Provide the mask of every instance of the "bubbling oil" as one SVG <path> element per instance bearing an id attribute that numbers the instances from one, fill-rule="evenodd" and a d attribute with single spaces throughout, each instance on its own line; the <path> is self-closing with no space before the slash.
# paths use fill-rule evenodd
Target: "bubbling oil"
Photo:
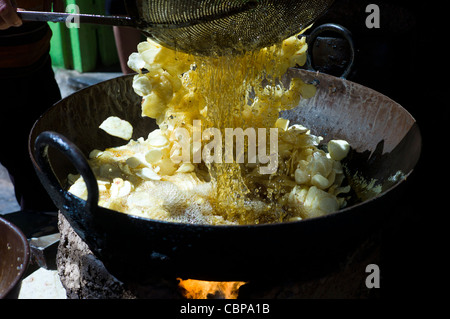
<path id="1" fill-rule="evenodd" d="M 225 136 L 225 128 L 240 128 L 244 130 L 248 128 L 262 128 L 269 129 L 273 127 L 279 115 L 279 108 L 276 99 L 277 89 L 283 89 L 280 79 L 281 74 L 278 55 L 281 50 L 281 45 L 276 45 L 272 47 L 238 56 L 202 57 L 195 57 L 196 71 L 198 75 L 194 84 L 201 92 L 205 99 L 207 109 L 204 120 L 206 128 L 220 128 L 221 136 Z M 214 187 L 214 191 L 210 199 L 216 212 L 227 220 L 236 221 L 241 224 L 260 222 L 258 216 L 262 216 L 269 211 L 275 212 L 282 210 L 277 205 L 280 196 L 286 192 L 281 192 L 282 184 L 273 183 L 271 187 L 263 190 L 261 186 L 257 186 L 250 180 L 251 176 L 245 174 L 245 166 L 234 161 L 230 163 L 226 161 L 223 151 L 221 163 L 213 162 L 207 165 Z M 270 199 L 270 205 L 260 205 L 254 201 L 254 197 Z M 248 159 L 248 147 L 249 139 L 244 139 L 244 157 Z M 263 107 L 252 108 L 256 99 L 264 99 Z M 249 188 L 250 183 L 253 187 Z"/>

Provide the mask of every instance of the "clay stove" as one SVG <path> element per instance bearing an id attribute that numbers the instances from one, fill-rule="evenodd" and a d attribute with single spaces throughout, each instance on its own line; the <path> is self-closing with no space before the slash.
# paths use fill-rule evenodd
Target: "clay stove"
<path id="1" fill-rule="evenodd" d="M 367 274 L 366 269 L 367 265 L 380 263 L 380 253 L 379 242 L 376 235 L 367 240 L 338 265 L 326 273 L 314 278 L 297 278 L 289 280 L 275 278 L 258 282 L 253 282 L 231 284 L 234 288 L 235 296 L 227 295 L 220 287 L 215 291 L 205 292 L 203 297 L 196 295 L 191 286 L 180 284 L 181 278 L 160 278 L 149 284 L 144 285 L 128 284 L 120 281 L 110 274 L 101 261 L 92 252 L 79 236 L 74 231 L 64 216 L 60 212 L 58 226 L 60 233 L 60 242 L 57 255 L 57 267 L 62 283 L 66 290 L 68 299 L 175 299 L 192 298 L 205 298 L 209 299 L 222 298 L 255 299 L 286 299 L 309 298 L 379 298 L 379 289 L 369 289 L 366 285 Z M 201 280 L 198 285 L 205 284 Z M 211 284 L 217 286 L 217 282 Z"/>

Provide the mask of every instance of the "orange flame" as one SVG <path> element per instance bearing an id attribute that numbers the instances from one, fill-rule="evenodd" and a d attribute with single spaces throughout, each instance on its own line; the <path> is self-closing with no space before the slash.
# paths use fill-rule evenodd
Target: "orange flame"
<path id="1" fill-rule="evenodd" d="M 179 286 L 182 288 L 184 297 L 188 299 L 237 299 L 239 292 L 239 288 L 243 285 L 247 282 L 234 281 L 236 282 L 223 282 L 209 281 L 195 280 L 191 279 L 183 280 L 181 278 L 177 278 L 179 281 Z"/>

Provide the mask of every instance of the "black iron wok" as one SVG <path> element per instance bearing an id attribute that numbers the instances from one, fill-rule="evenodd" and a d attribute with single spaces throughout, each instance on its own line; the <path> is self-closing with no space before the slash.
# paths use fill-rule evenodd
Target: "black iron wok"
<path id="1" fill-rule="evenodd" d="M 29 244 L 26 237 L 19 228 L 10 222 L 0 217 L 0 299 L 5 298 L 17 298 L 20 290 L 21 282 L 28 265 L 30 257 L 30 251 Z"/>
<path id="2" fill-rule="evenodd" d="M 292 68 L 287 77 L 302 77 L 305 81 L 317 83 L 318 89 L 316 96 L 301 102 L 301 106 L 284 114 L 293 123 L 300 123 L 310 128 L 313 133 L 324 137 L 324 143 L 333 138 L 345 139 L 351 144 L 352 150 L 344 164 L 350 180 L 355 173 L 369 180 L 375 178 L 382 189 L 382 193 L 356 192 L 354 202 L 348 207 L 330 215 L 302 221 L 267 225 L 233 226 L 213 226 L 170 223 L 131 216 L 97 206 L 98 192 L 97 185 L 84 157 L 92 150 L 122 145 L 124 141 L 108 135 L 97 127 L 112 114 L 128 121 L 134 126 L 133 139 L 145 136 L 157 126 L 152 119 L 141 117 L 140 98 L 132 90 L 132 76 L 123 76 L 83 89 L 60 101 L 39 118 L 30 133 L 29 146 L 31 158 L 40 179 L 57 206 L 80 236 L 111 273 L 121 280 L 143 282 L 155 276 L 165 276 L 211 280 L 246 280 L 276 277 L 307 275 L 330 264 L 358 245 L 373 230 L 377 229 L 389 215 L 390 200 L 395 198 L 398 187 L 413 170 L 419 158 L 421 147 L 421 136 L 414 118 L 401 106 L 384 95 L 352 82 L 331 76 Z M 67 192 L 64 185 L 68 174 L 79 171 L 88 185 L 88 200 L 84 201 Z"/>

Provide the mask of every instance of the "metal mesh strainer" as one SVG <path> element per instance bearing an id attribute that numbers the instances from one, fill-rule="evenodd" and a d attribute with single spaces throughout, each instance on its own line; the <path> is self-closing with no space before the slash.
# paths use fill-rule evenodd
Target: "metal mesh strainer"
<path id="1" fill-rule="evenodd" d="M 138 14 L 144 21 L 167 25 L 170 27 L 150 28 L 142 28 L 146 35 L 167 46 L 189 52 L 206 55 L 232 53 L 264 47 L 274 44 L 300 31 L 311 23 L 328 8 L 333 0 L 262 0 L 258 1 L 246 0 L 227 0 L 217 1 L 211 0 L 185 1 L 175 0 L 170 1 L 158 0 L 138 0 Z"/>
<path id="2" fill-rule="evenodd" d="M 80 15 L 79 22 L 84 23 L 94 23 L 131 26 L 141 29 L 145 35 L 168 47 L 191 53 L 205 55 L 213 55 L 234 54 L 271 45 L 299 32 L 319 17 L 331 4 L 334 0 L 125 0 L 126 7 L 130 14 L 131 18 L 115 17 L 107 17 L 95 15 Z M 50 14 L 43 15 L 21 12 L 22 18 L 26 20 L 57 21 L 62 22 L 67 18 L 67 14 L 52 14 L 54 18 L 49 18 Z"/>

